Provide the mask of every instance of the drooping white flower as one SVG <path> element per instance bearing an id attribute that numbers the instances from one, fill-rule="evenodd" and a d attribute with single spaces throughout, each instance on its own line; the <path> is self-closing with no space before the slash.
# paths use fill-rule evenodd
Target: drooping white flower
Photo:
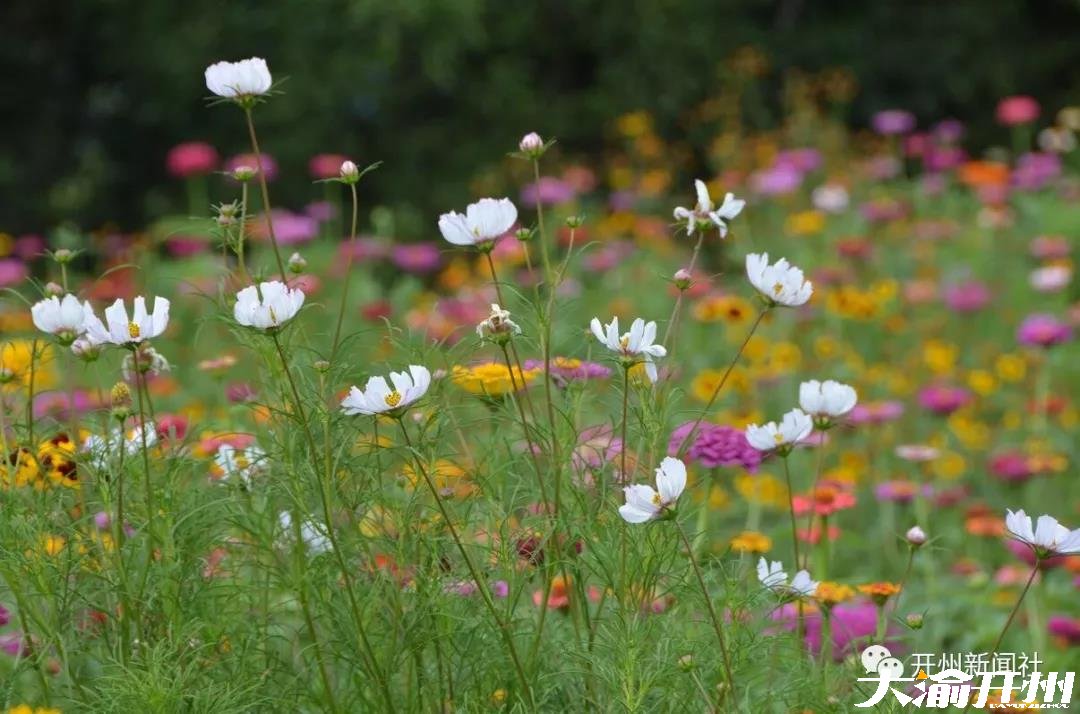
<path id="1" fill-rule="evenodd" d="M 498 199 L 484 198 L 467 206 L 465 214 L 450 212 L 441 215 L 437 224 L 445 240 L 456 245 L 490 247 L 496 239 L 505 234 L 516 222 L 518 214 L 515 205 L 507 198 Z"/>
<path id="2" fill-rule="evenodd" d="M 688 234 L 693 234 L 699 225 L 704 229 L 704 224 L 713 223 L 719 231 L 721 238 L 726 237 L 728 230 L 726 221 L 734 219 L 743 209 L 745 205 L 745 200 L 737 199 L 731 192 L 727 193 L 721 205 L 717 209 L 710 196 L 706 184 L 700 180 L 695 180 L 695 188 L 697 196 L 697 203 L 693 209 L 682 207 L 675 208 L 673 214 L 676 220 L 686 222 L 686 229 Z"/>
<path id="3" fill-rule="evenodd" d="M 303 520 L 300 525 L 300 536 L 309 553 L 314 556 L 328 552 L 332 547 L 331 540 L 315 522 L 310 520 Z M 292 542 L 294 535 L 292 515 L 286 511 L 279 513 L 279 523 L 283 531 L 285 542 Z"/>
<path id="4" fill-rule="evenodd" d="M 820 423 L 827 422 L 846 415 L 854 408 L 857 402 L 857 393 L 853 387 L 833 380 L 828 380 L 821 382 L 815 379 L 801 383 L 799 390 L 799 403 L 802 410 L 813 417 Z"/>
<path id="5" fill-rule="evenodd" d="M 253 285 L 240 290 L 236 295 L 237 302 L 234 307 L 234 318 L 239 324 L 262 330 L 274 329 L 283 325 L 295 316 L 304 303 L 305 295 L 300 288 L 290 288 L 280 281 L 261 282 L 257 288 Z"/>
<path id="6" fill-rule="evenodd" d="M 746 427 L 745 434 L 750 445 L 760 451 L 777 451 L 784 453 L 790 450 L 793 446 L 807 437 L 813 431 L 813 422 L 810 416 L 797 407 L 785 414 L 780 423 L 774 422 L 769 422 L 763 425 L 751 424 Z"/>
<path id="7" fill-rule="evenodd" d="M 33 323 L 40 331 L 53 335 L 66 344 L 85 334 L 88 317 L 93 317 L 93 310 L 89 302 L 80 303 L 77 297 L 71 294 L 65 294 L 62 299 L 54 296 L 42 300 L 34 304 L 31 309 Z"/>
<path id="8" fill-rule="evenodd" d="M 383 376 L 370 377 L 363 391 L 355 386 L 350 388 L 350 393 L 341 403 L 342 410 L 347 415 L 399 414 L 405 409 L 423 396 L 430 386 L 431 374 L 425 366 L 411 365 L 408 372 L 390 373 L 391 387 Z"/>
<path id="9" fill-rule="evenodd" d="M 810 298 L 813 292 L 812 282 L 805 280 L 802 270 L 789 264 L 783 257 L 770 266 L 768 253 L 752 254 L 746 255 L 746 268 L 748 279 L 769 304 L 793 307 L 805 304 Z"/>
<path id="10" fill-rule="evenodd" d="M 145 297 L 139 296 L 133 300 L 133 310 L 130 320 L 123 300 L 118 298 L 112 305 L 105 310 L 105 324 L 91 312 L 87 314 L 85 323 L 87 336 L 93 343 L 131 346 L 156 337 L 163 333 L 168 325 L 170 304 L 166 298 L 156 297 L 152 314 L 147 312 Z"/>
<path id="11" fill-rule="evenodd" d="M 673 506 L 685 488 L 687 477 L 685 464 L 677 458 L 665 457 L 656 471 L 656 489 L 644 484 L 631 485 L 624 488 L 625 502 L 619 509 L 620 516 L 629 523 L 643 523 L 659 516 L 667 509 Z"/>
<path id="12" fill-rule="evenodd" d="M 604 327 L 595 316 L 590 323 L 592 334 L 606 347 L 617 354 L 629 364 L 644 362 L 646 373 L 652 382 L 657 382 L 657 370 L 653 359 L 666 356 L 666 348 L 662 345 L 654 344 L 658 328 L 654 321 L 646 322 L 639 317 L 632 322 L 630 331 L 620 335 L 618 317 L 614 318 Z"/>
<path id="13" fill-rule="evenodd" d="M 230 99 L 259 96 L 268 92 L 272 85 L 272 78 L 265 59 L 256 57 L 235 62 L 222 61 L 209 66 L 205 70 L 206 87 L 215 95 Z"/>
<path id="14" fill-rule="evenodd" d="M 476 329 L 477 334 L 482 338 L 489 336 L 494 338 L 505 337 L 521 333 L 521 327 L 511 320 L 511 312 L 492 302 L 490 316 L 479 323 Z"/>
<path id="15" fill-rule="evenodd" d="M 153 348 L 147 345 L 143 346 L 126 354 L 121 364 L 121 371 L 125 381 L 131 381 L 136 374 L 144 374 L 148 373 L 155 376 L 171 370 L 171 366 L 167 359 Z"/>
<path id="16" fill-rule="evenodd" d="M 814 595 L 819 582 L 812 580 L 807 570 L 798 571 L 790 583 L 781 562 L 777 561 L 768 562 L 763 557 L 758 561 L 757 570 L 759 582 L 767 588 L 780 595 L 787 597 L 805 598 Z"/>
<path id="17" fill-rule="evenodd" d="M 1080 529 L 1070 530 L 1048 514 L 1039 517 L 1033 530 L 1031 517 L 1022 510 L 1014 512 L 1008 509 L 1005 520 L 1008 532 L 1016 539 L 1028 545 L 1041 557 L 1056 555 L 1080 554 Z"/>
<path id="18" fill-rule="evenodd" d="M 266 453 L 257 446 L 250 446 L 240 450 L 229 444 L 222 444 L 215 455 L 215 474 L 218 480 L 223 481 L 238 478 L 246 485 L 250 483 L 252 477 L 261 472 L 265 466 Z"/>

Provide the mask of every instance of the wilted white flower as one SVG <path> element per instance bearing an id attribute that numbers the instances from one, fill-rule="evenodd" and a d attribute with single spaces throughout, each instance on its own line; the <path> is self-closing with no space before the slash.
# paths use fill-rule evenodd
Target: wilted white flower
<path id="1" fill-rule="evenodd" d="M 373 415 L 385 413 L 398 415 L 424 395 L 430 386 L 431 374 L 425 366 L 411 365 L 408 372 L 390 373 L 391 387 L 383 376 L 370 377 L 363 391 L 355 386 L 350 388 L 350 393 L 340 404 L 345 415 Z"/>
<path id="2" fill-rule="evenodd" d="M 775 422 L 769 422 L 763 425 L 751 424 L 746 427 L 745 434 L 750 445 L 760 451 L 776 451 L 783 455 L 789 452 L 793 446 L 807 437 L 813 431 L 813 422 L 810 416 L 805 413 L 800 409 L 796 408 L 785 414 L 779 424 Z"/>
<path id="3" fill-rule="evenodd" d="M 170 371 L 171 366 L 165 357 L 149 345 L 145 344 L 127 354 L 122 361 L 121 370 L 125 380 L 131 381 L 136 373 L 141 374 L 149 373 L 155 376 Z"/>
<path id="4" fill-rule="evenodd" d="M 747 254 L 746 259 L 746 270 L 750 282 L 770 305 L 797 306 L 805 304 L 813 294 L 812 282 L 805 280 L 803 273 L 800 269 L 789 264 L 783 257 L 774 264 L 770 266 L 768 253 L 761 254 Z"/>
<path id="5" fill-rule="evenodd" d="M 609 324 L 603 327 L 598 318 L 594 317 L 589 325 L 593 334 L 605 347 L 621 356 L 627 366 L 640 362 L 644 362 L 646 373 L 651 381 L 657 382 L 657 371 L 653 359 L 666 356 L 666 348 L 662 345 L 654 344 L 658 327 L 654 321 L 646 322 L 640 318 L 633 320 L 630 332 L 620 335 L 618 317 L 613 318 Z"/>
<path id="6" fill-rule="evenodd" d="M 697 196 L 697 203 L 693 209 L 678 207 L 673 212 L 674 218 L 679 221 L 685 221 L 687 234 L 693 234 L 699 224 L 713 223 L 719 231 L 721 238 L 726 237 L 728 230 L 726 221 L 734 219 L 743 209 L 745 205 L 745 200 L 737 199 L 731 192 L 727 193 L 720 207 L 716 208 L 709 194 L 706 184 L 700 180 L 695 180 L 695 188 Z"/>
<path id="7" fill-rule="evenodd" d="M 673 506 L 685 488 L 687 477 L 686 465 L 678 458 L 666 457 L 655 471 L 656 475 L 656 489 L 644 484 L 631 485 L 624 488 L 625 502 L 619 509 L 620 516 L 629 523 L 642 523 L 660 516 Z"/>
<path id="8" fill-rule="evenodd" d="M 323 531 L 321 527 L 311 520 L 303 520 L 300 525 L 300 536 L 304 544 L 311 555 L 316 556 L 328 552 L 333 546 L 329 538 Z M 279 523 L 284 533 L 284 541 L 291 543 L 294 536 L 292 515 L 286 511 L 279 513 Z"/>
<path id="9" fill-rule="evenodd" d="M 213 94 L 230 99 L 238 99 L 263 95 L 271 89 L 272 79 L 266 62 L 263 58 L 255 57 L 237 62 L 222 61 L 209 66 L 205 71 L 206 86 Z"/>
<path id="10" fill-rule="evenodd" d="M 464 246 L 477 246 L 483 248 L 490 248 L 496 239 L 505 234 L 513 226 L 517 219 L 517 209 L 508 198 L 497 199 L 484 198 L 467 206 L 465 214 L 451 212 L 443 214 L 438 221 L 439 228 L 444 238 L 452 244 Z"/>
<path id="11" fill-rule="evenodd" d="M 133 302 L 133 311 L 130 321 L 123 299 L 118 299 L 104 312 L 105 324 L 91 312 L 86 315 L 86 333 L 91 342 L 99 344 L 111 344 L 123 346 L 133 346 L 146 340 L 152 339 L 163 333 L 168 325 L 170 304 L 169 300 L 161 297 L 155 297 L 153 313 L 147 313 L 144 296 L 137 296 Z"/>
<path id="12" fill-rule="evenodd" d="M 802 410 L 813 417 L 816 423 L 823 428 L 829 426 L 833 420 L 846 415 L 854 408 L 857 402 L 857 394 L 854 388 L 848 385 L 831 380 L 821 382 L 816 379 L 801 383 L 799 390 L 799 403 Z"/>
<path id="13" fill-rule="evenodd" d="M 303 305 L 305 298 L 303 291 L 298 288 L 290 288 L 280 281 L 261 282 L 258 287 L 249 286 L 239 291 L 236 295 L 237 302 L 234 307 L 234 318 L 239 324 L 262 330 L 268 330 L 280 327 L 294 317 Z"/>
<path id="14" fill-rule="evenodd" d="M 478 324 L 476 330 L 477 334 L 482 338 L 489 336 L 496 340 L 504 340 L 515 334 L 521 334 L 521 328 L 510 319 L 511 315 L 509 311 L 502 309 L 500 305 L 492 303 L 490 316 Z"/>
<path id="15" fill-rule="evenodd" d="M 811 597 L 815 592 L 819 583 L 810 578 L 808 571 L 804 570 L 799 570 L 789 584 L 781 562 L 777 561 L 768 562 L 762 556 L 757 565 L 757 572 L 759 581 L 762 585 L 776 593 L 784 596 L 800 598 Z"/>
<path id="16" fill-rule="evenodd" d="M 1013 537 L 1031 547 L 1040 558 L 1061 555 L 1080 554 L 1080 529 L 1071 531 L 1049 515 L 1041 515 L 1033 530 L 1031 517 L 1026 515 L 1024 510 L 1014 512 L 1007 510 L 1006 519 L 1006 528 Z"/>
<path id="17" fill-rule="evenodd" d="M 64 344 L 68 344 L 84 334 L 88 320 L 93 316 L 93 310 L 89 302 L 80 303 L 77 297 L 68 293 L 61 299 L 55 296 L 49 297 L 34 304 L 31 308 L 33 325 L 43 332 L 53 335 Z"/>

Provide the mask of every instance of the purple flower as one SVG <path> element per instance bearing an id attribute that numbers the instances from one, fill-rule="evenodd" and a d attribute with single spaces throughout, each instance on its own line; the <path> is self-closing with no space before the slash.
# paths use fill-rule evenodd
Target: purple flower
<path id="1" fill-rule="evenodd" d="M 810 173 L 819 169 L 823 162 L 821 152 L 813 148 L 798 148 L 780 152 L 774 159 L 774 165 L 789 167 L 803 174 Z"/>
<path id="2" fill-rule="evenodd" d="M 1030 152 L 1020 156 L 1012 175 L 1012 182 L 1015 187 L 1022 190 L 1039 190 L 1060 176 L 1062 172 L 1062 164 L 1060 156 L 1054 153 Z"/>
<path id="3" fill-rule="evenodd" d="M 551 363 L 551 370 L 552 374 L 566 381 L 597 379 L 605 379 L 611 376 L 612 370 L 608 367 L 601 364 L 574 359 L 555 357 Z M 522 366 L 526 371 L 544 368 L 544 362 L 540 360 L 526 360 Z"/>
<path id="4" fill-rule="evenodd" d="M 22 283 L 27 277 L 29 273 L 27 267 L 23 261 L 12 259 L 0 260 L 0 287 L 5 287 Z"/>
<path id="5" fill-rule="evenodd" d="M 575 198 L 576 192 L 572 185 L 560 179 L 552 177 L 541 177 L 538 183 L 531 183 L 523 187 L 520 197 L 522 203 L 528 205 L 536 205 L 538 197 L 541 204 L 550 205 L 569 202 Z"/>
<path id="6" fill-rule="evenodd" d="M 866 402 L 858 404 L 850 413 L 848 418 L 854 424 L 869 424 L 884 423 L 896 420 L 904 414 L 904 405 L 897 401 L 881 401 L 877 402 Z"/>
<path id="7" fill-rule="evenodd" d="M 1031 315 L 1024 320 L 1019 327 L 1016 334 L 1018 342 L 1024 345 L 1048 348 L 1065 342 L 1071 339 L 1072 333 L 1071 326 L 1048 314 L 1039 313 Z"/>
<path id="8" fill-rule="evenodd" d="M 237 169 L 245 166 L 253 169 L 257 169 L 257 162 L 255 154 L 251 153 L 246 153 L 231 157 L 226 161 L 225 170 L 227 173 L 231 173 Z M 260 158 L 265 177 L 268 182 L 273 181 L 276 177 L 278 173 L 278 166 L 276 160 L 270 155 L 263 153 Z"/>
<path id="9" fill-rule="evenodd" d="M 8 624 L 10 620 L 10 612 L 2 605 L 0 605 L 0 627 L 4 626 Z"/>
<path id="10" fill-rule="evenodd" d="M 913 481 L 901 480 L 884 481 L 875 487 L 875 498 L 879 501 L 886 502 L 911 503 L 921 491 L 923 496 L 928 498 L 933 495 L 933 488 L 928 485 L 921 485 Z"/>
<path id="11" fill-rule="evenodd" d="M 318 236 L 318 222 L 309 216 L 295 213 L 282 209 L 274 209 L 271 214 L 271 220 L 277 241 L 281 245 L 293 245 L 310 241 Z M 253 232 L 261 238 L 268 238 L 265 214 L 253 219 Z"/>
<path id="12" fill-rule="evenodd" d="M 841 603 L 833 608 L 830 621 L 832 655 L 835 661 L 840 661 L 863 645 L 875 634 L 877 627 L 877 608 L 870 602 Z M 804 620 L 806 644 L 811 652 L 819 654 L 822 648 L 822 625 L 820 612 L 804 610 Z M 781 623 L 781 627 L 787 631 L 793 631 L 797 627 L 798 607 L 796 603 L 788 603 L 773 612 L 770 618 Z M 894 628 L 890 628 L 885 641 L 880 643 L 890 648 L 895 655 L 897 651 L 896 633 Z"/>
<path id="13" fill-rule="evenodd" d="M 963 387 L 940 384 L 927 387 L 920 391 L 918 395 L 918 403 L 925 409 L 937 415 L 948 415 L 969 404 L 973 400 L 970 392 Z"/>
<path id="14" fill-rule="evenodd" d="M 760 194 L 768 196 L 790 194 L 799 188 L 803 180 L 803 173 L 790 164 L 777 164 L 770 168 L 758 171 L 751 175 L 750 180 L 753 190 Z"/>
<path id="15" fill-rule="evenodd" d="M 1057 615 L 1051 615 L 1048 619 L 1048 630 L 1051 635 L 1062 639 L 1069 645 L 1075 645 L 1080 644 L 1080 619 L 1070 617 L 1066 615 Z"/>
<path id="16" fill-rule="evenodd" d="M 958 313 L 969 313 L 981 310 L 990 302 L 992 294 L 988 286 L 980 281 L 968 280 L 963 282 L 950 285 L 944 289 L 944 301 L 949 308 Z"/>
<path id="17" fill-rule="evenodd" d="M 753 474 L 759 468 L 763 454 L 749 445 L 743 430 L 724 425 L 711 424 L 702 422 L 695 433 L 693 443 L 686 452 L 686 457 L 708 468 L 714 468 L 719 466 L 732 467 L 739 467 Z M 675 429 L 670 438 L 668 450 L 669 455 L 675 455 L 680 451 L 695 422 L 687 422 Z"/>
<path id="18" fill-rule="evenodd" d="M 303 212 L 309 217 L 320 222 L 326 222 L 331 220 L 336 216 L 337 212 L 336 206 L 332 202 L 326 201 L 316 201 L 306 205 Z"/>
<path id="19" fill-rule="evenodd" d="M 875 132 L 882 135 L 901 135 L 909 133 L 915 128 L 916 120 L 913 114 L 907 111 L 898 109 L 891 109 L 878 112 L 872 118 L 871 124 Z"/>
<path id="20" fill-rule="evenodd" d="M 367 236 L 369 237 L 359 237 L 353 241 L 346 241 L 340 244 L 338 251 L 341 259 L 346 261 L 351 251 L 353 260 L 360 261 L 381 259 L 387 257 L 390 252 L 390 248 L 386 241 L 380 238 Z"/>
<path id="21" fill-rule="evenodd" d="M 439 268 L 442 258 L 438 245 L 430 242 L 406 244 L 394 246 L 391 256 L 393 263 L 402 270 L 417 274 L 424 274 L 432 272 Z"/>
<path id="22" fill-rule="evenodd" d="M 963 138 L 965 131 L 964 125 L 960 120 L 954 119 L 944 119 L 935 124 L 931 131 L 932 134 L 937 141 L 946 144 L 952 144 L 958 142 Z"/>
<path id="23" fill-rule="evenodd" d="M 1025 481 L 1034 475 L 1035 471 L 1032 467 L 1030 459 L 1022 452 L 1015 450 L 1010 450 L 995 455 L 989 460 L 988 469 L 993 476 L 1006 482 L 1020 482 Z"/>
<path id="24" fill-rule="evenodd" d="M 508 596 L 509 592 L 509 585 L 507 581 L 503 580 L 498 580 L 491 583 L 491 589 L 494 596 L 498 598 L 504 598 Z"/>

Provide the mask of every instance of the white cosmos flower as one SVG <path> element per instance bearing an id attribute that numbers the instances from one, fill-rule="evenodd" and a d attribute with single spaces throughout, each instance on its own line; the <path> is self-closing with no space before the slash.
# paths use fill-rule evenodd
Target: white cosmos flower
<path id="1" fill-rule="evenodd" d="M 659 516 L 669 507 L 673 506 L 685 488 L 687 477 L 685 464 L 677 458 L 666 457 L 656 471 L 656 490 L 647 485 L 635 484 L 624 488 L 626 503 L 619 508 L 620 516 L 629 523 L 643 523 Z"/>
<path id="2" fill-rule="evenodd" d="M 815 208 L 824 212 L 833 214 L 842 213 L 849 205 L 849 196 L 848 192 L 844 186 L 837 184 L 823 184 L 814 189 L 812 193 L 812 201 Z"/>
<path id="3" fill-rule="evenodd" d="M 726 221 L 733 219 L 742 211 L 745 205 L 745 200 L 737 199 L 731 192 L 727 193 L 720 207 L 716 208 L 708 192 L 706 184 L 700 180 L 695 180 L 695 188 L 697 196 L 697 203 L 693 209 L 678 207 L 673 211 L 674 219 L 681 221 L 686 221 L 688 234 L 693 234 L 699 223 L 704 224 L 711 222 L 716 226 L 719 231 L 721 238 L 726 237 L 728 231 Z"/>
<path id="4" fill-rule="evenodd" d="M 763 425 L 751 424 L 746 427 L 745 434 L 750 445 L 760 451 L 770 451 L 777 450 L 783 452 L 789 451 L 794 445 L 809 436 L 813 429 L 813 422 L 810 416 L 797 407 L 785 414 L 779 424 L 775 422 L 769 422 Z"/>
<path id="5" fill-rule="evenodd" d="M 163 333 L 168 325 L 170 304 L 169 300 L 161 297 L 155 297 L 153 312 L 147 313 L 145 297 L 139 296 L 133 300 L 133 311 L 130 320 L 123 299 L 118 299 L 104 311 L 105 324 L 92 313 L 87 313 L 85 325 L 88 337 L 92 343 L 130 346 L 156 337 Z"/>
<path id="6" fill-rule="evenodd" d="M 785 596 L 791 596 L 801 598 L 810 597 L 816 592 L 818 581 L 813 581 L 807 570 L 799 570 L 789 584 L 781 562 L 777 561 L 768 562 L 762 556 L 757 566 L 757 572 L 759 581 L 762 585 L 776 593 Z"/>
<path id="7" fill-rule="evenodd" d="M 370 377 L 363 391 L 355 386 L 350 388 L 350 393 L 340 404 L 345 415 L 374 415 L 384 413 L 398 414 L 423 396 L 430 386 L 431 374 L 425 366 L 411 365 L 408 372 L 390 373 L 391 387 L 383 376 Z"/>
<path id="8" fill-rule="evenodd" d="M 1071 531 L 1049 515 L 1043 515 L 1039 517 L 1033 530 L 1031 517 L 1022 510 L 1015 512 L 1007 510 L 1006 519 L 1006 528 L 1013 537 L 1029 546 L 1042 556 L 1080 554 L 1080 529 Z"/>
<path id="9" fill-rule="evenodd" d="M 205 71 L 206 87 L 215 95 L 231 99 L 263 95 L 271 89 L 272 79 L 266 62 L 263 58 L 253 57 L 252 58 L 236 62 L 222 61 L 209 66 Z"/>
<path id="10" fill-rule="evenodd" d="M 257 446 L 250 446 L 244 449 L 238 449 L 230 444 L 222 444 L 215 455 L 215 468 L 220 475 L 219 479 L 223 481 L 232 478 L 239 478 L 245 485 L 250 483 L 251 479 L 264 468 L 265 452 Z"/>
<path id="11" fill-rule="evenodd" d="M 315 522 L 308 520 L 303 520 L 300 526 L 300 533 L 302 541 L 311 555 L 319 555 L 332 549 L 332 544 L 329 538 Z M 289 512 L 284 511 L 279 514 L 279 523 L 284 532 L 286 542 L 291 542 L 294 536 L 292 516 Z"/>
<path id="12" fill-rule="evenodd" d="M 802 410 L 813 417 L 824 420 L 829 420 L 841 417 L 849 413 L 855 406 L 857 402 L 857 393 L 853 387 L 833 380 L 828 380 L 821 382 L 815 379 L 801 383 L 799 390 L 799 403 Z"/>
<path id="13" fill-rule="evenodd" d="M 507 336 L 521 333 L 521 327 L 511 320 L 511 313 L 507 310 L 503 309 L 500 305 L 492 303 L 491 306 L 491 312 L 488 318 L 482 321 L 477 325 L 476 332 L 482 339 L 486 336 Z"/>
<path id="14" fill-rule="evenodd" d="M 590 324 L 592 334 L 608 349 L 618 354 L 625 360 L 633 363 L 644 362 L 647 375 L 652 382 L 657 382 L 657 371 L 653 359 L 666 356 L 666 348 L 662 345 L 654 344 L 657 332 L 657 324 L 653 321 L 646 323 L 641 317 L 634 320 L 628 333 L 620 334 L 618 317 L 613 318 L 609 324 L 603 327 L 598 318 L 594 317 Z"/>
<path id="15" fill-rule="evenodd" d="M 456 245 L 467 246 L 482 244 L 491 244 L 510 229 L 517 220 L 517 209 L 508 198 L 497 199 L 483 198 L 467 207 L 464 215 L 453 211 L 441 215 L 438 224 L 443 237 L 449 242 Z"/>
<path id="16" fill-rule="evenodd" d="M 290 288 L 280 281 L 261 282 L 257 288 L 253 285 L 240 290 L 236 295 L 237 302 L 234 307 L 234 317 L 239 324 L 262 330 L 273 329 L 281 326 L 295 316 L 304 303 L 305 295 L 299 288 Z"/>
<path id="17" fill-rule="evenodd" d="M 33 324 L 41 331 L 55 336 L 63 342 L 68 343 L 84 334 L 88 317 L 93 317 L 93 310 L 89 302 L 80 303 L 77 297 L 71 294 L 65 294 L 62 299 L 54 296 L 41 300 L 31 307 Z"/>
<path id="18" fill-rule="evenodd" d="M 89 463 L 99 470 L 106 469 L 110 465 L 110 461 L 122 447 L 127 455 L 133 455 L 139 453 L 142 448 L 144 438 L 148 449 L 157 443 L 158 437 L 156 423 L 148 420 L 141 428 L 137 427 L 126 431 L 118 428 L 103 436 L 95 434 L 88 435 L 82 443 L 80 451 L 86 455 Z"/>
<path id="19" fill-rule="evenodd" d="M 795 307 L 805 304 L 810 298 L 813 292 L 812 283 L 804 278 L 802 270 L 789 264 L 783 257 L 770 266 L 768 253 L 762 254 L 748 254 L 745 261 L 747 274 L 751 283 L 770 304 Z"/>

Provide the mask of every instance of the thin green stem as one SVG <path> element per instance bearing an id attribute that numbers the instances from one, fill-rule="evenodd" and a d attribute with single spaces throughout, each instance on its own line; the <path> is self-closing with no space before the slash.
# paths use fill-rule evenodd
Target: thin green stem
<path id="1" fill-rule="evenodd" d="M 267 228 L 277 266 L 283 283 L 288 283 L 285 265 L 282 259 L 273 223 L 267 181 L 263 165 L 261 153 L 257 139 L 252 116 L 251 108 L 244 106 L 244 112 L 250 141 L 254 155 L 262 199 Z"/>
<path id="2" fill-rule="evenodd" d="M 340 336 L 346 309 L 349 287 L 351 279 L 353 258 L 358 220 L 358 195 L 355 183 L 349 183 L 351 194 L 351 223 L 348 254 L 346 259 L 345 274 L 341 301 L 339 309 L 329 361 L 333 366 L 340 340 Z"/>

